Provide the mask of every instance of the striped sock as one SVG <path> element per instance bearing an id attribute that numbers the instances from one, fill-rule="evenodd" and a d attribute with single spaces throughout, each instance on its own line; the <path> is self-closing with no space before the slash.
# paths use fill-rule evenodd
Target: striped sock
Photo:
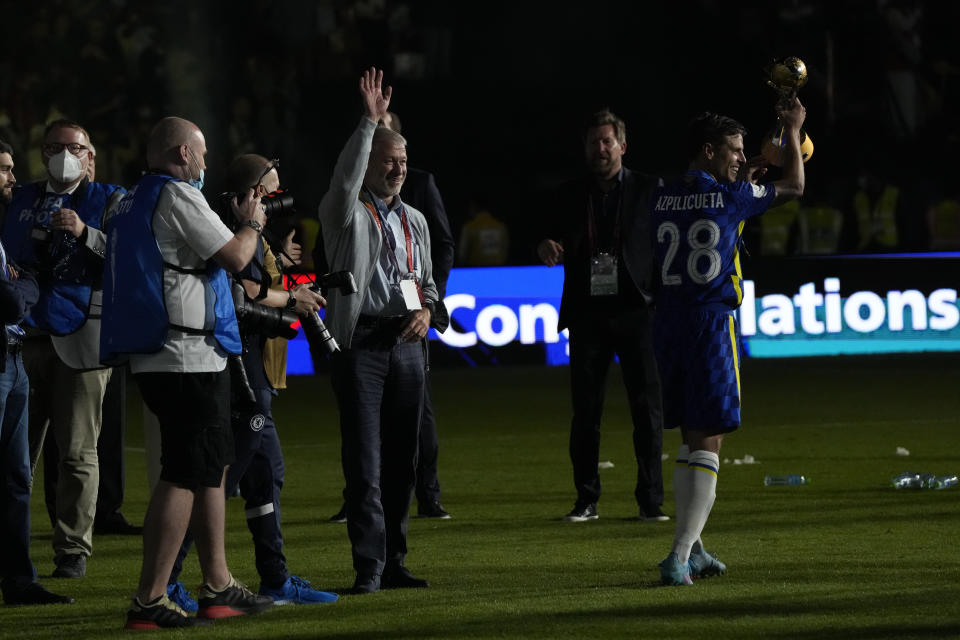
<path id="1" fill-rule="evenodd" d="M 678 525 L 673 549 L 677 554 L 680 562 L 685 563 L 688 559 L 693 546 L 699 539 L 715 500 L 719 458 L 717 454 L 702 450 L 693 450 L 688 457 L 688 496 L 683 515 L 677 514 Z M 683 528 L 679 527 L 682 520 Z"/>

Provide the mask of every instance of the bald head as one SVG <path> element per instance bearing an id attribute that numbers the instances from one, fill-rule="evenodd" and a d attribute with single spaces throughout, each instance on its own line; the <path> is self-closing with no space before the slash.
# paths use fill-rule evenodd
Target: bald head
<path id="1" fill-rule="evenodd" d="M 171 175 L 187 180 L 197 177 L 200 170 L 205 168 L 203 160 L 206 150 L 204 137 L 198 126 L 187 120 L 176 117 L 165 117 L 152 128 L 147 148 L 147 159 L 149 168 L 164 171 Z"/>

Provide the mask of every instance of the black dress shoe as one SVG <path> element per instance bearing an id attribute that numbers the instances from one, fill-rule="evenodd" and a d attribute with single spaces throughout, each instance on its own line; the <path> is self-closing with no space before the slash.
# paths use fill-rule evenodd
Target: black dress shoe
<path id="1" fill-rule="evenodd" d="M 56 563 L 56 569 L 52 572 L 52 577 L 57 578 L 81 578 L 85 576 L 86 568 L 86 556 L 79 554 L 70 554 L 61 557 Z"/>
<path id="2" fill-rule="evenodd" d="M 659 505 L 652 505 L 654 506 L 639 507 L 638 513 L 638 517 L 641 521 L 648 522 L 660 522 L 667 521 L 671 518 L 664 513 Z"/>
<path id="3" fill-rule="evenodd" d="M 363 595 L 377 592 L 381 586 L 381 577 L 377 575 L 358 574 L 353 585 L 346 593 L 350 595 Z"/>
<path id="4" fill-rule="evenodd" d="M 599 519 L 596 503 L 583 503 L 577 502 L 574 507 L 563 519 L 565 522 L 582 522 Z"/>
<path id="5" fill-rule="evenodd" d="M 384 589 L 415 588 L 426 588 L 430 586 L 428 580 L 415 578 L 406 567 L 399 565 L 392 566 L 388 565 L 384 570 L 381 580 L 380 586 Z"/>
<path id="6" fill-rule="evenodd" d="M 22 588 L 6 590 L 3 594 L 4 604 L 11 605 L 32 605 L 55 604 L 72 604 L 75 602 L 73 598 L 53 593 L 49 591 L 39 583 L 34 582 Z"/>
<path id="7" fill-rule="evenodd" d="M 445 511 L 443 507 L 439 501 L 434 500 L 418 504 L 417 516 L 421 518 L 445 519 L 449 519 L 452 517 L 449 513 Z"/>
<path id="8" fill-rule="evenodd" d="M 94 534 L 101 535 L 141 535 L 143 530 L 141 526 L 132 525 L 121 512 L 115 512 L 104 518 L 95 520 L 94 529 Z"/>
<path id="9" fill-rule="evenodd" d="M 328 521 L 334 523 L 347 523 L 346 509 L 346 505 L 344 503 L 340 509 L 337 513 L 330 517 Z"/>

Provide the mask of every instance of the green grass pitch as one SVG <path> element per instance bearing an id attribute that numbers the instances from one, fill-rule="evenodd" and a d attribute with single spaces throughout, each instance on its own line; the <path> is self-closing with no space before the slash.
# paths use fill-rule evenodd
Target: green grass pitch
<path id="1" fill-rule="evenodd" d="M 569 408 L 567 369 L 530 368 L 436 369 L 432 373 L 441 444 L 440 474 L 449 521 L 410 520 L 408 567 L 433 583 L 431 589 L 349 597 L 328 605 L 278 607 L 258 617 L 220 621 L 212 628 L 164 633 L 164 637 L 243 638 L 533 638 L 935 638 L 960 637 L 960 488 L 942 491 L 896 491 L 887 484 L 901 470 L 960 473 L 960 355 L 924 355 L 771 361 L 747 360 L 742 368 L 744 428 L 728 438 L 723 449 L 717 502 L 702 539 L 730 567 L 727 576 L 698 581 L 691 588 L 661 588 L 656 564 L 670 549 L 674 522 L 650 524 L 638 522 L 632 493 L 635 474 L 628 414 L 617 369 L 612 369 L 600 457 L 616 465 L 601 472 L 604 488 L 599 521 L 577 524 L 560 522 L 575 500 L 567 451 Z M 328 591 L 348 588 L 353 578 L 345 526 L 325 522 L 339 508 L 342 483 L 336 410 L 327 377 L 295 378 L 274 405 L 288 468 L 282 512 L 289 569 Z M 74 606 L 0 607 L 0 638 L 103 638 L 121 636 L 125 610 L 138 578 L 141 548 L 139 538 L 97 537 L 85 580 L 53 580 L 50 530 L 42 504 L 42 478 L 38 470 L 33 499 L 33 557 L 45 586 L 78 599 Z M 128 432 L 126 516 L 142 522 L 147 496 L 137 396 L 131 391 Z M 258 583 L 241 501 L 232 498 L 227 507 L 227 556 L 234 575 L 255 589 Z M 763 487 L 764 474 L 802 473 L 813 478 L 809 487 Z M 665 511 L 672 515 L 672 458 L 664 463 Z M 193 591 L 201 579 L 193 554 L 182 578 Z M 678 434 L 667 432 L 663 449 L 672 456 L 679 442 Z M 734 465 L 749 453 L 759 464 Z M 896 456 L 897 446 L 910 450 L 910 457 Z"/>

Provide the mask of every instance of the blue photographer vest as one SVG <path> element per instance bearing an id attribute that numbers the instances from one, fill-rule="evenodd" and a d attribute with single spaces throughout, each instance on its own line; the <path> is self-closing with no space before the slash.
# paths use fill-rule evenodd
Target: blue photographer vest
<path id="1" fill-rule="evenodd" d="M 120 186 L 83 180 L 73 194 L 58 194 L 46 191 L 44 182 L 27 184 L 15 190 L 2 230 L 2 238 L 12 261 L 30 268 L 45 265 L 39 274 L 40 296 L 26 320 L 26 324 L 37 327 L 59 336 L 72 334 L 83 326 L 88 316 L 92 290 L 99 284 L 102 268 L 78 238 L 65 231 L 50 231 L 51 214 L 61 208 L 72 208 L 88 227 L 100 229 L 104 211 L 114 192 L 126 192 Z M 33 228 L 41 228 L 51 234 L 51 241 L 44 245 L 45 255 L 37 255 L 38 243 L 32 238 Z"/>
<path id="2" fill-rule="evenodd" d="M 123 362 L 128 354 L 145 354 L 158 352 L 166 342 L 169 327 L 195 334 L 210 334 L 208 330 L 170 325 L 165 305 L 163 275 L 165 268 L 207 278 L 215 294 L 215 328 L 212 333 L 222 348 L 230 354 L 241 354 L 242 347 L 227 272 L 211 259 L 205 269 L 186 269 L 164 261 L 153 232 L 152 223 L 155 209 L 161 192 L 167 183 L 178 179 L 166 175 L 146 174 L 126 195 L 109 221 L 108 227 L 100 349 L 101 363 L 112 364 Z"/>

